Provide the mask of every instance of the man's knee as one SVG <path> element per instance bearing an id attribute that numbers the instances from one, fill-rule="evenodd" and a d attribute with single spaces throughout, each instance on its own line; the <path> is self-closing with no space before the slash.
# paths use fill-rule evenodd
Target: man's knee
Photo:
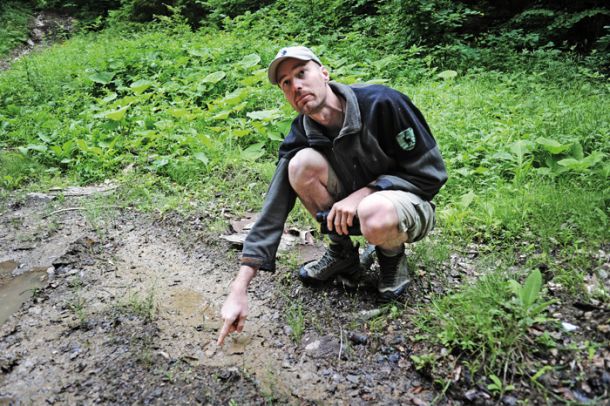
<path id="1" fill-rule="evenodd" d="M 372 244 L 377 245 L 381 245 L 389 238 L 396 238 L 395 234 L 398 233 L 398 216 L 395 208 L 391 201 L 379 195 L 373 194 L 362 200 L 358 208 L 358 215 L 363 236 Z"/>
<path id="2" fill-rule="evenodd" d="M 301 187 L 309 185 L 315 182 L 321 182 L 325 185 L 328 171 L 328 163 L 324 157 L 318 152 L 310 148 L 306 148 L 298 152 L 290 161 L 288 167 L 289 180 L 292 186 L 297 189 Z"/>

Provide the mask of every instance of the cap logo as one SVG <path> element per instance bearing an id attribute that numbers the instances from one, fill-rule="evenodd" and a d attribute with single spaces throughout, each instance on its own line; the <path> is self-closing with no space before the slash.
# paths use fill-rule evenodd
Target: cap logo
<path id="1" fill-rule="evenodd" d="M 281 55 L 284 56 L 287 54 L 287 49 L 283 49 L 281 52 Z"/>

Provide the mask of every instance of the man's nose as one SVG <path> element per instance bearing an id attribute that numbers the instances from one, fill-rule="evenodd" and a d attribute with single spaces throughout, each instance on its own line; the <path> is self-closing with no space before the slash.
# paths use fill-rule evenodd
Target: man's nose
<path id="1" fill-rule="evenodd" d="M 296 92 L 301 90 L 302 88 L 302 80 L 297 78 L 295 78 L 292 83 L 293 91 Z"/>

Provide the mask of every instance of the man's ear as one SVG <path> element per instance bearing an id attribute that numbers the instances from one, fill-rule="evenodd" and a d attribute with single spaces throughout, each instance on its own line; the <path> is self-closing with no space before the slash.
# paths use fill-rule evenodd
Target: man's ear
<path id="1" fill-rule="evenodd" d="M 328 82 L 330 79 L 330 75 L 327 69 L 323 66 L 320 67 L 323 77 L 324 75 L 325 81 L 326 82 Z"/>

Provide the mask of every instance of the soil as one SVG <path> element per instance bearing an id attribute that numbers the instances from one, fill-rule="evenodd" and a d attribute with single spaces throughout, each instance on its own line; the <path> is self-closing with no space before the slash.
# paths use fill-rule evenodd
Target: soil
<path id="1" fill-rule="evenodd" d="M 112 193 L 112 188 L 94 188 L 85 193 L 37 194 L 11 198 L 0 219 L 0 308 L 17 301 L 20 306 L 0 327 L 0 404 L 80 404 L 87 403 L 128 404 L 263 404 L 275 402 L 282 404 L 517 404 L 518 399 L 536 404 L 554 403 L 558 399 L 586 402 L 608 398 L 610 354 L 603 345 L 588 359 L 573 359 L 568 351 L 549 355 L 549 364 L 566 363 L 561 376 L 547 374 L 545 383 L 555 396 L 546 398 L 525 385 L 502 399 L 492 397 L 483 384 L 474 382 L 457 360 L 446 372 L 455 379 L 448 391 L 435 384 L 426 370 L 416 370 L 410 355 L 444 351 L 414 340 L 417 330 L 409 321 L 417 303 L 423 302 L 441 286 L 428 276 L 414 282 L 405 301 L 406 312 L 389 317 L 392 307 L 379 307 L 370 287 L 348 292 L 342 286 L 306 287 L 297 280 L 294 261 L 304 252 L 310 255 L 321 247 L 297 244 L 282 254 L 277 274 L 261 272 L 254 280 L 249 291 L 250 313 L 244 333 L 230 336 L 222 348 L 215 344 L 221 321 L 218 314 L 237 266 L 238 250 L 206 229 L 205 215 L 152 214 L 110 207 L 93 208 L 88 202 L 97 193 Z M 595 330 L 610 314 L 603 304 L 587 306 L 588 318 L 581 317 L 585 311 L 575 310 L 566 317 L 584 331 Z M 449 276 L 468 266 L 468 258 L 454 258 L 447 271 Z M 305 327 L 303 337 L 294 338 L 299 306 L 300 302 Z M 587 336 L 602 344 L 607 336 L 601 331 Z"/>
<path id="2" fill-rule="evenodd" d="M 30 284 L 10 285 L 21 275 L 36 275 L 32 280 L 41 282 L 18 310 L 0 328 L 0 403 L 165 403 L 226 404 L 232 399 L 241 404 L 259 404 L 273 400 L 283 403 L 397 403 L 406 399 L 431 401 L 438 393 L 410 367 L 405 354 L 391 359 L 374 349 L 382 342 L 365 344 L 349 345 L 346 321 L 363 311 L 377 308 L 373 299 L 335 289 L 312 290 L 302 287 L 291 274 L 275 275 L 263 273 L 254 280 L 250 291 L 251 311 L 244 333 L 230 337 L 222 348 L 215 343 L 220 325 L 219 311 L 236 268 L 237 252 L 226 242 L 219 243 L 207 234 L 199 218 L 161 217 L 133 212 L 113 210 L 92 221 L 84 210 L 58 210 L 82 206 L 84 197 L 69 197 L 61 202 L 36 195 L 14 203 L 0 217 L 0 262 L 5 269 L 0 288 L 32 290 Z M 329 318 L 333 329 L 325 329 L 326 321 L 319 320 L 317 328 L 308 327 L 299 343 L 294 341 L 285 317 L 292 300 L 303 288 L 319 306 L 319 318 Z"/>

